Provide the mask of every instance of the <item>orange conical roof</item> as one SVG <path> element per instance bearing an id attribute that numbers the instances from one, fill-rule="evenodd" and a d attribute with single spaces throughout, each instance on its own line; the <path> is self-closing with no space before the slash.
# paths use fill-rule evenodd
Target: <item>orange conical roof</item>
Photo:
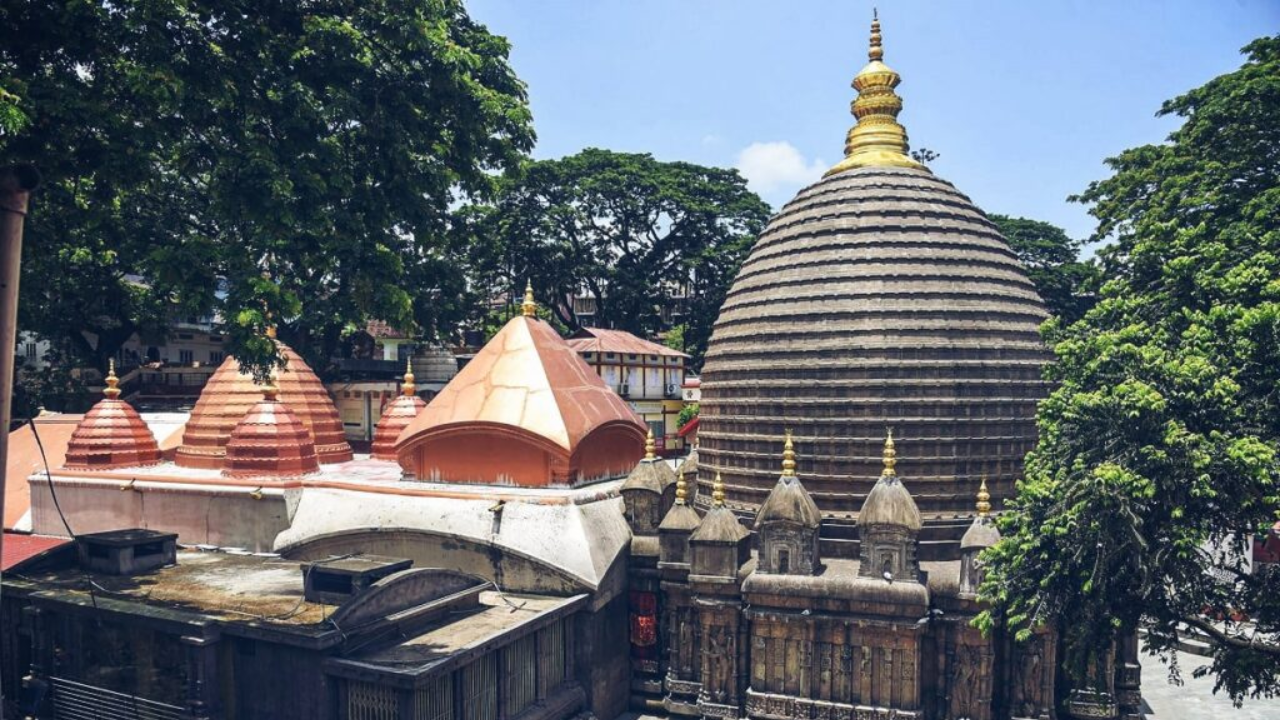
<path id="1" fill-rule="evenodd" d="M 228 357 L 210 378 L 194 408 L 185 429 L 182 443 L 176 452 L 175 461 L 180 467 L 219 468 L 223 466 L 225 448 L 236 425 L 262 398 L 262 388 L 254 383 L 252 376 L 241 372 L 239 363 L 232 357 Z M 325 463 L 344 462 L 352 458 L 352 451 L 344 436 L 343 427 L 334 403 L 319 379 L 301 357 L 284 343 L 277 344 L 286 363 L 274 381 L 279 385 L 279 401 L 288 407 L 311 433 L 319 461 Z"/>
<path id="2" fill-rule="evenodd" d="M 509 425 L 541 437 L 572 454 L 584 438 L 603 425 L 618 424 L 630 427 L 634 434 L 636 457 L 629 462 L 632 467 L 639 458 L 645 432 L 643 423 L 625 402 L 605 384 L 596 372 L 546 323 L 528 314 L 512 318 L 422 411 L 403 433 L 397 450 L 403 452 L 419 434 L 463 424 Z"/>
<path id="3" fill-rule="evenodd" d="M 295 413 L 277 398 L 277 390 L 273 384 L 260 389 L 261 399 L 251 407 L 233 429 L 225 448 L 223 475 L 238 477 L 283 477 L 303 475 L 318 470 L 319 466 L 316 449 L 310 432 Z"/>
<path id="4" fill-rule="evenodd" d="M 94 405 L 75 428 L 66 450 L 64 467 L 70 469 L 99 469 L 153 465 L 162 461 L 161 452 L 153 433 L 129 403 L 119 399 L 120 392 L 112 361 L 106 381 L 105 397 Z"/>
<path id="5" fill-rule="evenodd" d="M 371 451 L 372 457 L 376 459 L 394 461 L 398 460 L 395 445 L 401 433 L 427 405 L 417 394 L 410 362 L 407 367 L 402 386 L 402 394 L 385 409 L 376 426 Z"/>

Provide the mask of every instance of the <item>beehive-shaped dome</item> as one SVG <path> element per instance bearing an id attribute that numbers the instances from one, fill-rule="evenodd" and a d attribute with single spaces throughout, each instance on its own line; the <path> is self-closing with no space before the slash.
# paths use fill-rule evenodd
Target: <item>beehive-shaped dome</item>
<path id="1" fill-rule="evenodd" d="M 304 475 L 318 470 L 319 464 L 316 450 L 311 433 L 297 415 L 277 397 L 277 391 L 274 385 L 259 389 L 261 399 L 250 408 L 231 431 L 226 447 L 222 474 L 232 477 L 288 477 Z"/>
<path id="2" fill-rule="evenodd" d="M 179 466 L 211 469 L 222 468 L 225 457 L 225 448 L 236 425 L 262 398 L 262 388 L 255 383 L 251 375 L 242 372 L 239 363 L 232 357 L 228 357 L 210 378 L 195 406 L 184 431 L 182 445 L 177 449 L 175 460 Z M 311 433 L 319 461 L 323 463 L 345 462 L 352 458 L 352 451 L 345 438 L 342 424 L 334 403 L 317 376 L 299 355 L 282 342 L 277 345 L 285 361 L 275 380 L 279 389 L 278 398 Z"/>
<path id="3" fill-rule="evenodd" d="M 397 461 L 395 445 L 401 433 L 427 405 L 416 393 L 415 377 L 410 363 L 406 369 L 401 389 L 403 393 L 385 408 L 376 426 L 371 451 L 372 457 L 379 460 Z"/>
<path id="4" fill-rule="evenodd" d="M 112 362 L 106 380 L 105 397 L 92 407 L 76 427 L 66 449 L 64 468 L 85 470 L 143 466 L 158 464 L 163 458 L 153 433 L 131 405 L 119 397 L 118 379 Z"/>
<path id="5" fill-rule="evenodd" d="M 722 307 L 709 344 L 702 379 L 699 485 L 709 487 L 713 468 L 723 473 L 728 501 L 745 511 L 762 503 L 776 481 L 770 444 L 789 425 L 808 449 L 799 468 L 807 489 L 827 517 L 857 514 L 879 476 L 879 441 L 887 425 L 912 438 L 912 455 L 902 461 L 902 473 L 912 479 L 914 496 L 927 519 L 971 514 L 970 502 L 984 473 L 996 499 L 1012 496 L 1024 456 L 1036 443 L 1035 409 L 1047 388 L 1040 371 L 1048 356 L 1037 331 L 1047 314 L 1032 282 L 994 224 L 964 195 L 908 156 L 905 133 L 895 119 L 902 103 L 893 92 L 900 78 L 882 62 L 878 25 L 874 25 L 871 61 L 854 82 L 861 93 L 853 108 L 859 122 L 849 136 L 846 158 L 820 181 L 802 191 L 773 218 L 742 267 Z"/>

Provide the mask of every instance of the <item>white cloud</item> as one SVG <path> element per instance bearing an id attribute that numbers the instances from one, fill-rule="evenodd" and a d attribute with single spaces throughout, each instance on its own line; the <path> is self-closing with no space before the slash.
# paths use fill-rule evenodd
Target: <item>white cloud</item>
<path id="1" fill-rule="evenodd" d="M 701 140 L 701 145 L 708 147 L 718 147 L 724 144 L 725 140 L 722 136 L 713 133 L 705 135 Z"/>
<path id="2" fill-rule="evenodd" d="M 783 141 L 755 142 L 743 149 L 738 156 L 736 167 L 747 180 L 752 189 L 768 198 L 781 190 L 792 191 L 819 179 L 827 168 L 826 163 L 817 158 L 807 161 L 801 152 L 789 142 Z"/>

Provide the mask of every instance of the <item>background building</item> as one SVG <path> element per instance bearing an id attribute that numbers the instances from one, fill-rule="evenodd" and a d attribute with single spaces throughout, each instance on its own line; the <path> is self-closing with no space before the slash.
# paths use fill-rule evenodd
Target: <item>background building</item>
<path id="1" fill-rule="evenodd" d="M 650 427 L 658 443 L 658 452 L 665 454 L 680 453 L 685 447 L 683 439 L 678 436 L 679 426 L 677 420 L 684 403 L 681 388 L 684 382 L 688 355 L 623 331 L 587 327 L 571 335 L 568 342 L 600 376 L 606 384 L 615 390 Z"/>

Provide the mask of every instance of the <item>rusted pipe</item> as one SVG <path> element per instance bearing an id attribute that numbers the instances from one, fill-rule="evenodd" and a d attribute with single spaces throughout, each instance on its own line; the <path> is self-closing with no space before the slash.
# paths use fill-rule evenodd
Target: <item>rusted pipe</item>
<path id="1" fill-rule="evenodd" d="M 16 352 L 17 312 L 23 229 L 31 192 L 39 185 L 39 174 L 33 167 L 26 165 L 0 166 L 0 431 L 0 490 L 6 487 L 10 479 L 7 474 L 8 444 L 11 419 Z M 0 491 L 0 519 L 4 513 L 4 493 Z M 0 551 L 3 546 L 3 537 L 0 533 Z"/>

